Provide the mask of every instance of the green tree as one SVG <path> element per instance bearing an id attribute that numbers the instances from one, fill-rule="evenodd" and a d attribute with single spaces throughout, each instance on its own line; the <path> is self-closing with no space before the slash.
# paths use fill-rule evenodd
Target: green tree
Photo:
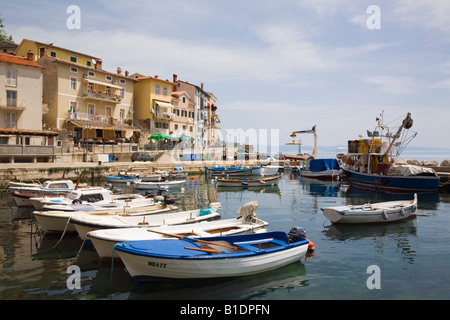
<path id="1" fill-rule="evenodd" d="M 3 18 L 0 17 L 0 41 L 6 40 L 12 42 L 14 42 L 12 36 L 7 34 L 4 30 Z"/>

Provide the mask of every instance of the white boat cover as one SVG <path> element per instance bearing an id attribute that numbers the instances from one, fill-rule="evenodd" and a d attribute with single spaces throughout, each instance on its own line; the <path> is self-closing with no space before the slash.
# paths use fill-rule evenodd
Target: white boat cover
<path id="1" fill-rule="evenodd" d="M 387 173 L 388 176 L 415 176 L 421 174 L 431 175 L 435 175 L 435 171 L 432 169 L 419 166 L 411 165 L 394 165 L 389 168 L 389 169 Z"/>

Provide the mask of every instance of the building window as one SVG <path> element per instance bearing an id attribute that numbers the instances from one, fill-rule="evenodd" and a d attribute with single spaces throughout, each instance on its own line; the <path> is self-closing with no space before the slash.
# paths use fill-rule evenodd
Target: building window
<path id="1" fill-rule="evenodd" d="M 7 70 L 6 68 L 6 84 L 7 86 L 16 87 L 17 85 L 17 69 L 12 69 L 8 68 Z"/>
<path id="2" fill-rule="evenodd" d="M 71 56 L 70 58 L 70 62 L 77 63 L 77 57 Z"/>
<path id="3" fill-rule="evenodd" d="M 17 92 L 15 91 L 11 91 L 7 90 L 6 92 L 7 96 L 7 106 L 10 107 L 16 107 L 17 105 Z"/>
<path id="4" fill-rule="evenodd" d="M 174 130 L 178 130 L 178 124 L 174 124 Z"/>
<path id="5" fill-rule="evenodd" d="M 172 110 L 174 110 L 174 114 L 177 116 L 181 115 L 180 114 L 180 110 L 175 108 Z"/>
<path id="6" fill-rule="evenodd" d="M 167 96 L 168 95 L 168 91 L 166 86 L 164 86 L 163 89 L 163 96 Z"/>
<path id="7" fill-rule="evenodd" d="M 190 132 L 193 132 L 193 126 L 190 126 Z"/>
<path id="8" fill-rule="evenodd" d="M 160 85 L 155 85 L 155 90 L 157 95 L 160 95 Z"/>
<path id="9" fill-rule="evenodd" d="M 120 79 L 120 83 L 123 84 L 127 83 L 126 82 L 124 79 Z"/>
<path id="10" fill-rule="evenodd" d="M 89 67 L 93 66 L 92 65 L 92 62 L 91 61 L 87 61 L 86 65 Z"/>
<path id="11" fill-rule="evenodd" d="M 95 77 L 95 72 L 89 71 L 88 74 L 89 77 Z"/>
<path id="12" fill-rule="evenodd" d="M 51 57 L 55 57 L 56 59 L 56 52 L 52 51 L 50 51 L 50 55 Z"/>
<path id="13" fill-rule="evenodd" d="M 125 115 L 125 109 L 120 109 L 119 114 L 119 119 L 120 123 L 124 123 Z"/>
<path id="14" fill-rule="evenodd" d="M 121 88 L 119 91 L 119 93 L 122 99 L 126 98 L 125 97 L 125 92 L 124 88 Z"/>
<path id="15" fill-rule="evenodd" d="M 74 119 L 78 118 L 77 117 L 77 102 L 75 101 L 71 101 L 69 107 L 69 118 Z"/>
<path id="16" fill-rule="evenodd" d="M 87 107 L 88 119 L 92 121 L 95 121 L 95 108 L 94 104 L 88 104 Z"/>
<path id="17" fill-rule="evenodd" d="M 106 80 L 111 81 L 112 79 L 112 77 L 110 76 L 106 76 Z"/>
<path id="18" fill-rule="evenodd" d="M 78 73 L 78 68 L 74 67 L 71 67 L 70 70 L 71 72 Z"/>
<path id="19" fill-rule="evenodd" d="M 77 78 L 71 77 L 70 80 L 70 89 L 73 90 L 77 90 Z"/>
<path id="20" fill-rule="evenodd" d="M 17 122 L 17 114 L 12 112 L 9 112 L 5 113 L 5 127 L 8 128 L 16 128 Z"/>
<path id="21" fill-rule="evenodd" d="M 183 97 L 182 100 L 183 103 L 186 103 L 186 97 Z"/>

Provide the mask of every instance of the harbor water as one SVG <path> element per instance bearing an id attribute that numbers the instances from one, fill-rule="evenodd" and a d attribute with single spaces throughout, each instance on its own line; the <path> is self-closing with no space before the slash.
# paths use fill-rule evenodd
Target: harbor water
<path id="1" fill-rule="evenodd" d="M 450 299 L 450 231 L 450 193 L 418 194 L 418 218 L 393 224 L 369 226 L 333 226 L 325 218 L 321 211 L 321 207 L 405 199 L 412 199 L 414 195 L 394 195 L 369 192 L 351 188 L 338 182 L 321 182 L 303 179 L 294 174 L 285 171 L 278 186 L 254 189 L 228 188 L 216 188 L 211 180 L 206 180 L 204 176 L 189 177 L 184 188 L 169 191 L 175 198 L 179 210 L 206 208 L 210 202 L 219 202 L 223 205 L 220 211 L 223 219 L 236 217 L 239 208 L 245 203 L 256 200 L 259 206 L 256 212 L 258 217 L 270 223 L 269 230 L 289 231 L 293 226 L 302 226 L 306 231 L 307 236 L 315 245 L 314 255 L 301 262 L 257 275 L 228 279 L 214 279 L 197 281 L 165 281 L 137 284 L 120 263 L 106 264 L 100 262 L 93 246 L 82 242 L 77 235 L 43 235 L 31 214 L 32 209 L 15 207 L 11 194 L 5 193 L 0 194 L 0 300 L 191 300 L 281 300 L 362 299 L 366 300 L 407 299 Z M 77 266 L 81 272 L 80 285 L 74 288 L 67 279 L 72 275 L 68 266 Z M 125 192 L 134 192 L 131 185 L 118 186 Z"/>

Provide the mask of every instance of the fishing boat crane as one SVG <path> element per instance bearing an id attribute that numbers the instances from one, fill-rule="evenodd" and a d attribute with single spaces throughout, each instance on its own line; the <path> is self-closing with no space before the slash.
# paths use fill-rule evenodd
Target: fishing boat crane
<path id="1" fill-rule="evenodd" d="M 315 125 L 312 127 L 313 128 L 308 130 L 294 131 L 291 135 L 291 137 L 295 138 L 296 136 L 296 134 L 310 133 L 314 134 L 314 148 L 312 157 L 315 159 L 317 156 L 317 136 L 316 129 L 317 125 Z"/>

